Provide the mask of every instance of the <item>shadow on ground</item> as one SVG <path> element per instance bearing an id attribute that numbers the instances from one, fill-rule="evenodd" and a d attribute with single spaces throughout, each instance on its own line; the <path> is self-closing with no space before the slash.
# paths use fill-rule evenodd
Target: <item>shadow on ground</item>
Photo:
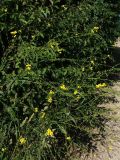
<path id="1" fill-rule="evenodd" d="M 115 47 L 112 49 L 113 55 L 115 62 L 116 65 L 119 64 L 118 67 L 120 67 L 120 45 L 119 47 Z"/>
<path id="2" fill-rule="evenodd" d="M 112 80 L 118 81 L 119 79 L 120 81 L 120 42 L 119 42 L 116 47 L 112 48 L 112 54 L 114 61 L 112 65 L 114 67 L 115 65 L 115 72 L 111 74 L 109 78 Z"/>

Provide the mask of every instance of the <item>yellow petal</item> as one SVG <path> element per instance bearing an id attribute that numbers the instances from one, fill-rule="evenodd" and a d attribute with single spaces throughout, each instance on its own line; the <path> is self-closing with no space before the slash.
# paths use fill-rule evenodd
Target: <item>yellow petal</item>
<path id="1" fill-rule="evenodd" d="M 78 90 L 75 90 L 74 93 L 74 95 L 77 95 L 78 94 Z"/>
<path id="2" fill-rule="evenodd" d="M 34 112 L 37 113 L 38 112 L 38 108 L 36 108 L 38 107 L 34 108 Z"/>
<path id="3" fill-rule="evenodd" d="M 66 140 L 70 141 L 71 139 L 71 137 L 69 136 L 65 138 L 67 139 Z"/>
<path id="4" fill-rule="evenodd" d="M 10 34 L 14 36 L 15 35 L 17 34 L 17 31 L 11 31 Z"/>

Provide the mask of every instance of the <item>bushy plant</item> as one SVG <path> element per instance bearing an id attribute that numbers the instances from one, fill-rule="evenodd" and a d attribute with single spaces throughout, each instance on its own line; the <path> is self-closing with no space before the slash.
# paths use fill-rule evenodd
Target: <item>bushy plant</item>
<path id="1" fill-rule="evenodd" d="M 3 0 L 1 3 L 0 16 L 1 20 L 0 24 L 1 32 L 0 45 L 1 43 L 1 57 L 0 72 L 1 76 L 0 93 L 1 119 L 0 142 L 1 153 L 0 155 L 2 159 L 24 159 L 28 160 L 45 159 L 64 159 L 67 155 L 69 149 L 74 146 L 78 147 L 82 150 L 91 146 L 93 141 L 104 129 L 105 118 L 104 120 L 105 109 L 97 105 L 103 103 L 106 95 L 102 89 L 108 84 L 103 80 L 107 77 L 106 68 L 106 63 L 110 56 L 110 48 L 117 36 L 117 25 L 119 5 L 117 0 L 113 5 L 112 1 L 105 2 L 102 0 L 93 1 L 89 0 L 85 1 L 70 1 L 51 0 L 47 1 L 19 0 Z"/>

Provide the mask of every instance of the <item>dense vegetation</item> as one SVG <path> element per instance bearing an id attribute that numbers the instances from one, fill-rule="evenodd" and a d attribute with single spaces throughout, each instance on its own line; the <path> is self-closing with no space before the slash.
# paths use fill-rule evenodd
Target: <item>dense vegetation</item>
<path id="1" fill-rule="evenodd" d="M 111 69 L 108 65 L 111 59 L 111 47 L 118 35 L 117 25 L 118 23 L 118 12 L 120 8 L 119 0 L 45 0 L 2 0 L 0 3 L 0 50 L 1 54 L 0 71 L 1 80 L 0 81 L 0 106 L 1 110 L 0 115 L 0 158 L 3 160 L 49 160 L 61 160 L 69 157 L 71 148 L 79 148 L 81 152 L 92 147 L 92 142 L 97 140 L 104 130 L 105 118 L 105 109 L 97 106 L 106 100 L 106 95 L 103 88 L 109 85 L 106 79 Z"/>

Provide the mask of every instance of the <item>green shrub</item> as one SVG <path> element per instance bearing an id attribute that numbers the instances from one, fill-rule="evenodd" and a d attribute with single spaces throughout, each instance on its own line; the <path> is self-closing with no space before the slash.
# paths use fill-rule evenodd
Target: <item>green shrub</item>
<path id="1" fill-rule="evenodd" d="M 45 159 L 64 159 L 72 146 L 78 146 L 81 150 L 89 149 L 96 137 L 104 131 L 105 117 L 105 109 L 97 106 L 105 100 L 106 95 L 102 88 L 106 86 L 104 79 L 108 76 L 106 63 L 110 58 L 110 48 L 118 34 L 117 29 L 119 5 L 118 1 L 113 5 L 111 1 L 105 2 L 102 0 L 93 1 L 89 0 L 85 1 L 75 2 L 71 0 L 67 1 L 53 0 L 48 1 L 16 0 L 3 0 L 1 3 L 0 16 L 1 20 L 0 24 L 1 34 L 0 42 L 1 46 L 1 54 L 2 54 L 0 67 L 1 81 L 0 88 L 1 124 L 0 137 L 1 159 L 24 159 L 28 160 Z"/>

